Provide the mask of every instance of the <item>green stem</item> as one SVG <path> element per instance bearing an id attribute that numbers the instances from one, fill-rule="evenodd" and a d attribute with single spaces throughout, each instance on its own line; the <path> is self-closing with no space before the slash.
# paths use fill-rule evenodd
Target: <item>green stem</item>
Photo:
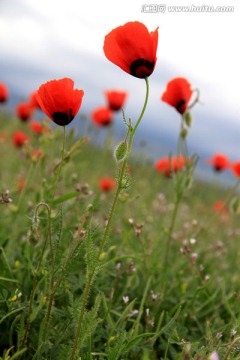
<path id="1" fill-rule="evenodd" d="M 178 172 L 175 176 L 176 176 L 176 189 L 175 187 L 176 197 L 173 212 L 171 220 L 168 231 L 164 261 L 163 270 L 163 288 L 162 292 L 164 295 L 167 282 L 169 265 L 169 260 L 170 250 L 172 243 L 172 234 L 174 229 L 180 203 L 185 189 L 181 186 L 183 186 L 183 176 L 187 176 L 181 172 L 178 176 Z M 181 120 L 181 121 L 179 137 L 178 138 L 177 152 L 177 156 L 184 155 L 184 157 L 188 158 L 188 150 L 187 146 L 186 139 L 182 137 L 182 130 L 184 129 L 184 125 L 183 116 Z"/>
<path id="2" fill-rule="evenodd" d="M 122 189 L 122 182 L 125 172 L 129 155 L 131 151 L 134 136 L 137 129 L 144 114 L 147 105 L 149 94 L 149 85 L 148 78 L 145 78 L 146 86 L 146 92 L 144 104 L 142 110 L 135 126 L 131 129 L 130 134 L 129 145 L 128 150 L 129 148 L 128 154 L 124 161 L 122 166 L 117 189 L 114 198 L 107 224 L 101 241 L 97 255 L 97 259 L 96 264 L 92 271 L 89 275 L 83 292 L 79 318 L 72 349 L 69 360 L 75 360 L 75 355 L 77 351 L 78 345 L 78 339 L 81 333 L 81 329 L 85 311 L 91 287 L 98 263 L 105 244 L 108 237 L 111 226 L 112 220 L 118 200 L 120 193 Z"/>
<path id="3" fill-rule="evenodd" d="M 172 234 L 174 229 L 177 216 L 180 202 L 181 198 L 178 197 L 176 200 L 172 216 L 171 221 L 169 228 L 168 233 L 166 244 L 166 248 L 164 260 L 163 273 L 163 291 L 162 291 L 164 294 L 168 276 L 169 260 L 170 249 L 172 244 Z"/>
<path id="4" fill-rule="evenodd" d="M 55 261 L 54 256 L 54 250 L 52 241 L 51 230 L 51 216 L 50 214 L 49 221 L 49 226 L 48 230 L 49 236 L 50 249 L 51 259 L 51 270 L 50 289 L 50 297 L 49 299 L 47 312 L 46 319 L 46 323 L 45 325 L 47 330 L 47 325 L 49 321 L 51 313 L 52 305 L 54 298 L 55 293 L 54 284 Z"/>
<path id="5" fill-rule="evenodd" d="M 53 201 L 57 190 L 57 187 L 61 173 L 64 161 L 64 156 L 66 141 L 66 126 L 64 126 L 63 137 L 63 141 L 62 150 L 61 159 L 60 163 L 57 168 L 57 173 L 55 179 L 55 181 L 53 189 L 52 199 Z"/>
<path id="6" fill-rule="evenodd" d="M 183 138 L 183 135 L 184 131 L 187 131 L 184 126 L 184 119 L 182 114 L 181 120 L 180 129 L 177 146 L 177 154 L 178 156 L 181 155 L 185 156 L 187 159 L 188 155 L 188 149 L 186 139 L 187 134 L 186 133 Z"/>
<path id="7" fill-rule="evenodd" d="M 34 212 L 34 216 L 33 218 L 35 223 L 37 224 L 38 220 L 38 212 L 41 207 L 45 207 L 47 209 L 48 215 L 48 229 L 47 233 L 48 235 L 45 240 L 44 243 L 39 262 L 36 270 L 34 273 L 33 281 L 33 285 L 30 297 L 29 304 L 27 320 L 24 334 L 20 349 L 20 350 L 24 348 L 27 339 L 31 324 L 30 318 L 32 311 L 33 300 L 35 295 L 35 291 L 37 286 L 37 276 L 40 269 L 45 251 L 48 238 L 50 239 L 51 237 L 51 210 L 47 203 L 41 202 L 36 207 Z"/>

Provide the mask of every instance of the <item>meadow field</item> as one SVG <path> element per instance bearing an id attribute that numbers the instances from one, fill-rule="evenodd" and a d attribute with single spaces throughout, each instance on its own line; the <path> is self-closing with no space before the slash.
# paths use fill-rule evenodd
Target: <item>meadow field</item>
<path id="1" fill-rule="evenodd" d="M 39 134 L 33 134 L 28 124 L 1 112 L 1 182 L 2 200 L 1 208 L 0 307 L 1 359 L 67 359 L 74 342 L 84 288 L 89 275 L 94 270 L 91 286 L 84 312 L 78 346 L 80 354 L 76 359 L 208 359 L 218 355 L 220 359 L 239 359 L 239 261 L 239 219 L 237 199 L 232 189 L 221 189 L 212 184 L 200 182 L 195 178 L 193 169 L 176 172 L 169 176 L 157 172 L 153 164 L 135 153 L 129 160 L 126 183 L 120 194 L 106 242 L 98 257 L 101 239 L 106 228 L 118 178 L 117 165 L 113 155 L 114 141 L 106 136 L 105 146 L 97 147 L 91 139 L 91 131 L 77 138 L 73 129 L 67 131 L 65 150 L 60 176 L 58 175 L 63 135 L 62 127 L 51 129 L 49 120 L 44 119 L 45 127 L 49 129 Z M 32 139 L 28 145 L 20 148 L 13 144 L 12 135 L 16 130 L 25 132 Z M 108 188 L 100 187 L 101 178 L 112 178 L 116 183 Z M 218 200 L 227 201 L 224 206 L 214 206 Z M 37 148 L 41 155 L 32 155 Z M 89 121 L 79 118 L 75 122 Z"/>
<path id="2" fill-rule="evenodd" d="M 114 29 L 105 37 L 103 49 L 106 58 L 146 86 L 145 100 L 139 107 L 138 119 L 127 117 L 124 110 L 126 94 L 116 89 L 105 94 L 108 105 L 92 110 L 91 114 L 81 114 L 81 106 L 85 90 L 74 89 L 74 81 L 70 78 L 52 79 L 43 84 L 10 113 L 3 107 L 9 96 L 6 85 L 0 82 L 0 140 L 1 162 L 0 182 L 1 186 L 0 211 L 0 360 L 225 360 L 240 359 L 240 326 L 239 313 L 240 291 L 239 264 L 240 257 L 239 242 L 240 231 L 239 222 L 240 205 L 238 189 L 240 174 L 240 161 L 232 163 L 224 154 L 218 153 L 206 161 L 216 176 L 216 182 L 208 183 L 198 179 L 195 175 L 200 155 L 189 152 L 187 136 L 191 136 L 192 108 L 199 103 L 201 89 L 194 89 L 187 79 L 180 77 L 174 78 L 168 82 L 160 100 L 171 106 L 179 120 L 179 134 L 175 153 L 160 157 L 155 163 L 144 155 L 144 142 L 140 151 L 135 137 L 148 105 L 150 83 L 148 79 L 154 70 L 157 60 L 158 28 L 151 33 L 143 23 L 134 20 Z M 117 110 L 122 116 L 122 122 L 125 132 L 121 141 L 114 138 L 114 114 Z M 231 187 L 217 185 L 217 180 L 224 170 L 231 171 L 236 184 Z M 102 132 L 106 132 L 100 145 L 94 142 Z M 41 111 L 41 116 L 36 120 L 34 111 Z"/>

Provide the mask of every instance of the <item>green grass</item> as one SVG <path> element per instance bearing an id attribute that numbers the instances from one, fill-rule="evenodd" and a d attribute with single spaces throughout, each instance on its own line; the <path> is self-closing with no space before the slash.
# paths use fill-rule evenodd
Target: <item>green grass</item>
<path id="1" fill-rule="evenodd" d="M 214 351 L 218 352 L 220 359 L 240 359 L 238 338 L 240 329 L 239 314 L 240 289 L 239 266 L 240 255 L 239 244 L 239 215 L 237 211 L 217 214 L 213 212 L 212 205 L 217 199 L 228 199 L 228 191 L 196 180 L 194 176 L 189 186 L 185 185 L 172 233 L 167 272 L 164 265 L 167 241 L 171 224 L 179 181 L 184 178 L 184 173 L 171 178 L 166 178 L 157 173 L 151 163 L 136 156 L 130 156 L 131 178 L 130 187 L 121 191 L 108 238 L 98 263 L 96 257 L 115 192 L 102 193 L 97 185 L 101 176 L 118 176 L 112 146 L 96 147 L 91 139 L 78 143 L 73 131 L 68 131 L 65 154 L 69 153 L 64 162 L 53 202 L 52 195 L 56 176 L 54 169 L 61 158 L 63 133 L 61 128 L 39 137 L 32 137 L 30 148 L 40 148 L 44 158 L 33 164 L 26 149 L 15 149 L 11 142 L 11 134 L 14 129 L 21 128 L 30 134 L 29 126 L 2 114 L 0 120 L 1 131 L 7 131 L 8 139 L 0 144 L 1 158 L 1 192 L 9 189 L 13 202 L 8 204 L 1 204 L 0 231 L 0 347 L 1 359 L 68 359 L 74 341 L 84 287 L 88 275 L 96 265 L 78 342 L 80 359 L 118 360 L 205 359 Z M 22 194 L 18 189 L 18 178 L 28 179 Z"/>

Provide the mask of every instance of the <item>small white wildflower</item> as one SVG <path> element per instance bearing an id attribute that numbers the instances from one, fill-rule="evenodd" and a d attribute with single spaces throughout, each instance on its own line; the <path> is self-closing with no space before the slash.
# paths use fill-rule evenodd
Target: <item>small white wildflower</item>
<path id="1" fill-rule="evenodd" d="M 196 239 L 195 238 L 191 238 L 190 241 L 191 246 L 192 245 L 196 244 Z"/>
<path id="2" fill-rule="evenodd" d="M 204 266 L 205 265 L 201 264 L 199 265 L 199 269 L 201 272 L 204 271 Z"/>
<path id="3" fill-rule="evenodd" d="M 133 317 L 133 316 L 138 314 L 139 311 L 137 310 L 133 310 L 133 312 L 127 315 L 129 319 L 130 318 Z"/>
<path id="4" fill-rule="evenodd" d="M 125 304 L 129 302 L 129 297 L 127 296 L 123 296 L 123 300 Z"/>
<path id="5" fill-rule="evenodd" d="M 151 290 L 151 297 L 154 301 L 155 300 L 159 297 L 159 295 L 155 293 Z"/>
<path id="6" fill-rule="evenodd" d="M 211 353 L 209 357 L 209 360 L 220 360 L 220 359 L 217 352 L 216 353 L 215 351 Z"/>
<path id="7" fill-rule="evenodd" d="M 121 267 L 121 263 L 119 261 L 116 265 L 116 268 L 118 271 Z"/>

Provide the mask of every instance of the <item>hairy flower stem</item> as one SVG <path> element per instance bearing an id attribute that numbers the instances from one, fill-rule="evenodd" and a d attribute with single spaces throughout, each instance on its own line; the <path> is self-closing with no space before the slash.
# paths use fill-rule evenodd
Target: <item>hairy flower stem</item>
<path id="1" fill-rule="evenodd" d="M 78 351 L 78 345 L 79 337 L 81 334 L 81 330 L 85 312 L 87 305 L 88 299 L 93 281 L 99 261 L 101 255 L 105 244 L 108 237 L 111 226 L 112 221 L 115 211 L 119 196 L 123 188 L 123 184 L 122 184 L 128 160 L 130 154 L 135 133 L 137 129 L 144 114 L 147 105 L 149 94 L 149 85 L 148 78 L 145 78 L 146 86 L 146 92 L 144 104 L 140 115 L 134 127 L 130 129 L 129 136 L 129 140 L 128 153 L 124 161 L 120 171 L 120 176 L 118 182 L 118 186 L 114 198 L 110 212 L 107 224 L 101 241 L 97 255 L 97 259 L 96 264 L 92 271 L 89 275 L 87 279 L 85 287 L 83 292 L 79 318 L 71 353 L 69 359 L 70 360 L 76 360 L 76 354 Z"/>
<path id="2" fill-rule="evenodd" d="M 61 160 L 57 167 L 57 171 L 55 179 L 55 182 L 53 188 L 52 200 L 54 200 L 55 195 L 57 190 L 57 188 L 61 173 L 64 161 L 64 156 L 66 141 L 66 126 L 64 126 L 63 131 L 63 140 L 62 149 Z"/>
<path id="3" fill-rule="evenodd" d="M 43 246 L 39 262 L 38 263 L 36 270 L 34 271 L 33 278 L 33 285 L 30 297 L 29 304 L 27 319 L 25 330 L 21 344 L 20 350 L 21 349 L 23 349 L 26 343 L 30 328 L 31 324 L 31 320 L 30 319 L 32 311 L 32 307 L 35 294 L 35 292 L 37 285 L 37 276 L 41 267 L 43 258 L 45 252 L 47 241 L 51 239 L 51 210 L 48 204 L 43 202 L 40 202 L 36 207 L 34 213 L 33 220 L 33 224 L 37 226 L 38 220 L 38 213 L 40 208 L 45 207 L 47 211 L 48 215 L 48 224 L 47 235 L 45 240 Z"/>

